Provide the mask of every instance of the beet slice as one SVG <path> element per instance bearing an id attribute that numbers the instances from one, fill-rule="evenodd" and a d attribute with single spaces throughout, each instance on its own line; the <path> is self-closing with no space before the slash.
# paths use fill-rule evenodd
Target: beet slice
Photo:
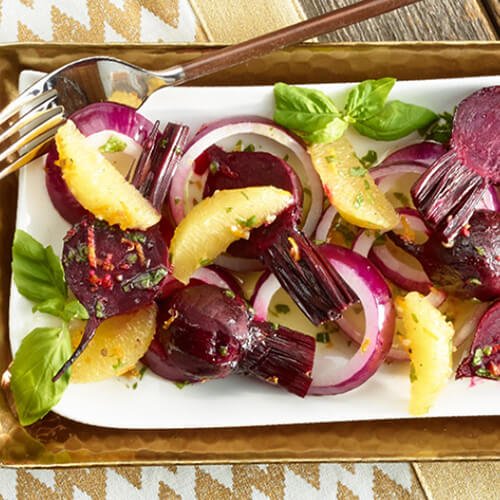
<path id="1" fill-rule="evenodd" d="M 469 355 L 463 360 L 458 369 L 456 375 L 457 380 L 458 378 L 477 376 L 496 380 L 500 380 L 500 302 L 497 302 L 489 308 L 483 316 L 479 324 L 473 340 Z"/>
<path id="2" fill-rule="evenodd" d="M 450 150 L 440 158 L 420 177 L 411 190 L 414 204 L 430 228 L 438 233 L 444 241 L 451 243 L 470 219 L 479 201 L 490 184 L 500 184 L 500 99 L 500 85 L 481 89 L 474 93 L 459 104 L 454 118 Z"/>
<path id="3" fill-rule="evenodd" d="M 455 240 L 453 245 L 444 245 L 438 233 L 432 233 L 427 241 L 421 245 L 417 245 L 393 232 L 387 233 L 392 241 L 418 259 L 428 276 L 437 288 L 461 298 L 475 298 L 485 301 L 494 300 L 500 296 L 500 212 L 481 210 L 475 212 L 469 222 L 468 227 L 459 233 Z"/>
<path id="4" fill-rule="evenodd" d="M 283 160 L 271 154 L 262 152 L 226 152 L 217 146 L 211 146 L 197 160 L 197 171 L 209 170 L 203 196 L 211 196 L 216 190 L 240 188 L 250 186 L 272 185 L 289 191 L 294 197 L 295 203 L 281 214 L 270 224 L 253 230 L 248 241 L 241 240 L 232 244 L 229 248 L 230 253 L 244 257 L 259 258 L 269 270 L 275 274 L 282 286 L 290 295 L 311 322 L 318 324 L 338 318 L 345 308 L 357 300 L 350 288 L 298 227 L 301 219 L 303 194 L 300 181 L 291 167 Z"/>
<path id="5" fill-rule="evenodd" d="M 301 397 L 305 396 L 312 381 L 311 376 L 315 347 L 315 338 L 282 327 L 274 326 L 270 323 L 253 321 L 251 312 L 242 299 L 233 293 L 211 285 L 190 285 L 173 294 L 160 304 L 160 320 L 157 336 L 143 360 L 155 373 L 169 380 L 180 383 L 196 383 L 219 378 L 224 378 L 233 373 L 241 373 L 253 376 L 269 383 L 276 384 Z"/>

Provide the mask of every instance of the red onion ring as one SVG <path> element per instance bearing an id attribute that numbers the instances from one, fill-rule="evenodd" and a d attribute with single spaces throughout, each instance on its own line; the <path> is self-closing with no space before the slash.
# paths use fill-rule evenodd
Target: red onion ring
<path id="1" fill-rule="evenodd" d="M 104 102 L 91 104 L 75 112 L 69 117 L 80 131 L 86 137 L 105 130 L 111 130 L 127 136 L 139 144 L 143 143 L 151 132 L 153 124 L 133 108 L 113 102 Z M 45 162 L 46 180 L 46 185 L 49 195 L 54 206 L 61 216 L 71 224 L 78 222 L 82 217 L 88 213 L 74 197 L 63 178 L 61 169 L 56 163 L 59 158 L 55 142 L 52 142 Z"/>
<path id="2" fill-rule="evenodd" d="M 328 240 L 328 234 L 331 227 L 334 219 L 337 214 L 336 208 L 332 204 L 324 211 L 320 219 L 314 234 L 314 240 L 323 242 Z"/>
<path id="3" fill-rule="evenodd" d="M 365 258 L 356 254 L 348 249 L 328 244 L 319 246 L 322 253 L 335 268 L 358 296 L 365 312 L 367 328 L 361 339 L 361 346 L 343 368 L 333 369 L 328 355 L 316 354 L 313 370 L 313 383 L 308 394 L 319 395 L 339 394 L 356 388 L 373 375 L 385 358 L 391 347 L 394 330 L 395 311 L 389 287 L 374 266 Z M 269 305 L 273 296 L 280 287 L 276 278 L 271 273 L 265 273 L 257 284 L 251 302 L 255 312 L 255 319 L 266 320 Z M 336 322 L 342 327 L 342 319 Z"/>
<path id="4" fill-rule="evenodd" d="M 315 170 L 304 142 L 297 136 L 269 119 L 257 116 L 242 116 L 226 118 L 209 124 L 197 133 L 186 147 L 173 180 L 169 196 L 169 206 L 176 225 L 185 217 L 185 189 L 188 178 L 193 169 L 194 161 L 210 146 L 228 137 L 245 134 L 254 134 L 263 136 L 284 146 L 294 153 L 303 166 L 311 192 L 311 205 L 303 226 L 303 230 L 306 235 L 310 236 L 315 229 L 322 212 L 323 192 L 322 184 Z M 262 265 L 256 260 L 239 258 L 223 255 L 218 258 L 216 263 L 232 270 L 243 271 L 262 269 Z"/>
<path id="5" fill-rule="evenodd" d="M 420 165 L 424 167 L 429 167 L 449 149 L 444 145 L 439 143 L 428 141 L 424 141 L 422 142 L 413 144 L 406 146 L 391 153 L 382 161 L 381 165 L 391 165 L 405 163 L 412 163 Z"/>

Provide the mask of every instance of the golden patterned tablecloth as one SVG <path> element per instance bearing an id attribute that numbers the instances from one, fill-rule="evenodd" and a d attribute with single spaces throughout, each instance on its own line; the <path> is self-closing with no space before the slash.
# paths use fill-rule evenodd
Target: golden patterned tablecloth
<path id="1" fill-rule="evenodd" d="M 351 499 L 460 499 L 479 498 L 500 500 L 498 481 L 500 474 L 500 462 L 443 463 L 317 464 L 123 467 L 101 467 L 64 470 L 0 470 L 0 500 L 72 498 L 113 499 L 226 499 L 321 499 L 328 498 Z M 28 41 L 101 42 L 107 41 L 154 42 L 185 41 L 211 41 L 232 43 L 305 19 L 305 14 L 296 0 L 247 0 L 243 3 L 234 0 L 0 0 L 0 42 Z"/>

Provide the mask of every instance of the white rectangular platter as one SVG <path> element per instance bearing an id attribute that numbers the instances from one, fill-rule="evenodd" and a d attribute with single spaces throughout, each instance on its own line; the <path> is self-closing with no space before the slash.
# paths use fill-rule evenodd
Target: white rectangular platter
<path id="1" fill-rule="evenodd" d="M 134 390 L 129 380 L 121 378 L 85 385 L 70 384 L 54 411 L 65 417 L 84 423 L 108 427 L 135 429 L 224 427 L 407 418 L 410 385 L 406 363 L 393 363 L 381 367 L 374 377 L 359 388 L 343 395 L 301 399 L 277 388 L 239 376 L 178 389 L 175 385 L 160 378 L 148 371 Z M 192 87 L 166 88 L 156 93 L 140 111 L 150 120 L 159 119 L 163 125 L 170 121 L 177 121 L 189 125 L 193 134 L 202 124 L 220 118 L 239 115 L 260 115 L 273 118 L 273 92 L 271 86 L 255 87 L 226 87 L 214 88 Z M 25 230 L 45 245 L 51 245 L 59 255 L 62 248 L 62 238 L 69 227 L 53 208 L 46 191 L 43 168 L 44 159 L 38 159 L 20 173 L 17 227 Z M 437 112 L 451 111 L 460 100 L 481 87 L 500 84 L 500 76 L 456 79 L 398 82 L 391 93 L 390 98 L 426 106 Z M 500 415 L 500 382 L 482 381 L 473 385 L 466 379 L 450 382 L 428 415 L 432 417 L 487 415 Z M 13 353 L 17 350 L 23 337 L 35 327 L 51 324 L 51 318 L 41 313 L 31 314 L 32 305 L 12 285 L 10 305 L 10 340 Z M 396 143 L 376 142 L 348 133 L 359 156 L 373 148 L 382 156 L 396 147 L 419 139 L 416 135 Z M 321 84 L 311 86 L 322 90 L 341 105 L 351 84 Z M 24 88 L 39 78 L 41 74 L 27 71 L 21 74 L 20 88 Z"/>

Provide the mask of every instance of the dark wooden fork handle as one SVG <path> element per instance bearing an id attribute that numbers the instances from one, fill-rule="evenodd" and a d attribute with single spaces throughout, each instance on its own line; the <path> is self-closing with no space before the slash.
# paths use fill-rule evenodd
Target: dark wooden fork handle
<path id="1" fill-rule="evenodd" d="M 183 76 L 176 84 L 183 83 L 235 65 L 284 47 L 289 46 L 325 33 L 330 32 L 417 2 L 422 0 L 364 0 L 357 3 L 279 30 L 252 39 L 238 44 L 226 47 L 182 64 Z"/>

